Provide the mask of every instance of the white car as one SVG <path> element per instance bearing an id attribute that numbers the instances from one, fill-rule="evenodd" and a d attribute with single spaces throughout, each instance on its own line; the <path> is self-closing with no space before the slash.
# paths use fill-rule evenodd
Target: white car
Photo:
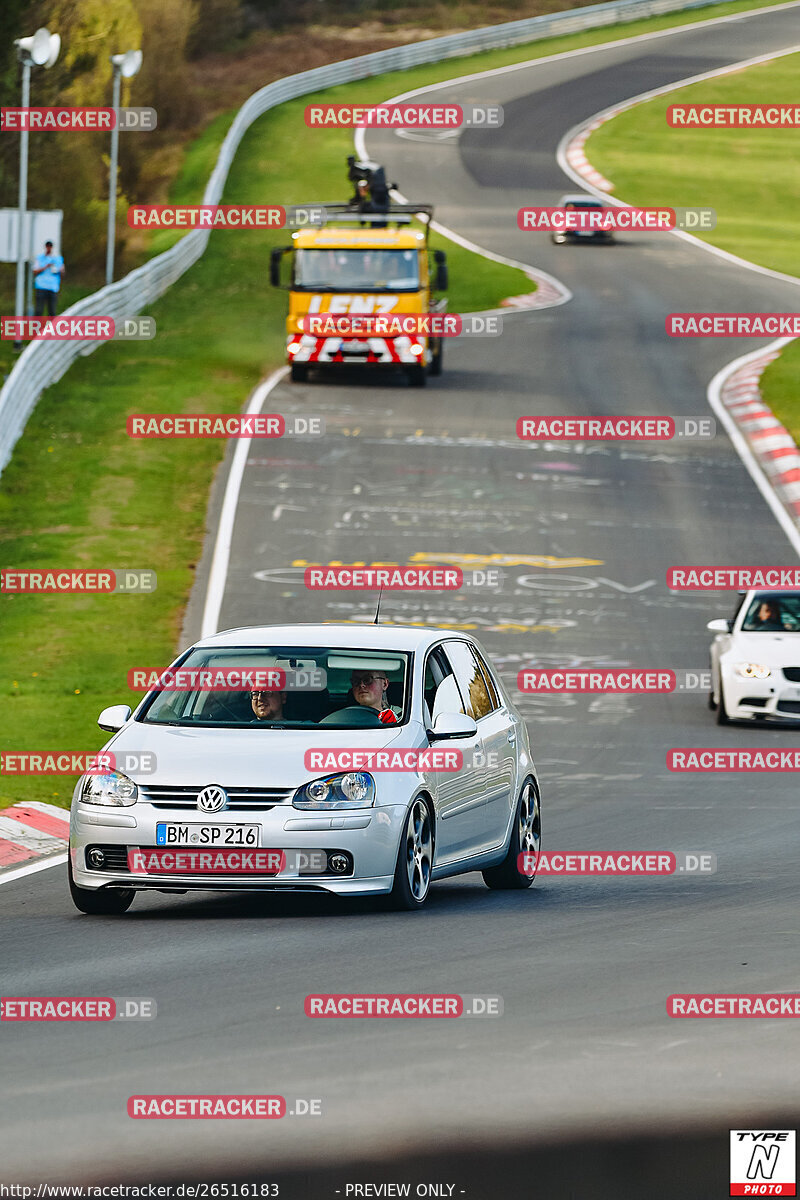
<path id="1" fill-rule="evenodd" d="M 711 688 L 708 706 L 716 711 L 718 724 L 726 724 L 729 720 L 774 721 L 800 721 L 800 592 L 772 592 L 751 590 L 745 594 L 732 620 L 721 618 L 709 622 L 707 628 L 716 635 L 711 646 Z"/>
<path id="2" fill-rule="evenodd" d="M 322 891 L 352 896 L 385 894 L 394 908 L 417 909 L 424 903 L 432 880 L 478 870 L 490 888 L 527 888 L 533 880 L 540 844 L 540 794 L 526 727 L 478 643 L 467 635 L 411 627 L 308 624 L 234 629 L 206 638 L 182 654 L 132 713 L 127 704 L 107 708 L 98 719 L 100 727 L 115 734 L 101 751 L 115 756 L 102 773 L 83 775 L 76 785 L 71 808 L 69 879 L 72 897 L 79 910 L 96 915 L 125 912 L 139 889 L 186 892 L 193 889 Z M 252 678 L 255 670 L 286 670 L 280 684 L 301 680 L 297 690 L 214 690 L 215 679 Z M 444 766 L 408 760 L 430 749 L 461 751 Z M 395 770 L 364 768 L 363 751 L 389 751 Z"/>

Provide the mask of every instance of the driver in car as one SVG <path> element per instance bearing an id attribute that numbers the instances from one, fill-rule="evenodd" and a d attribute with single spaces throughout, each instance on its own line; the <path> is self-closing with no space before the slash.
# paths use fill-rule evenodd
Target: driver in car
<path id="1" fill-rule="evenodd" d="M 252 710 L 258 720 L 263 721 L 278 721 L 283 719 L 283 711 L 286 700 L 286 693 L 281 691 L 274 691 L 253 689 L 249 692 Z"/>
<path id="2" fill-rule="evenodd" d="M 780 606 L 777 602 L 769 600 L 761 603 L 752 621 L 752 630 L 781 631 L 785 629 Z"/>
<path id="3" fill-rule="evenodd" d="M 356 704 L 373 709 L 382 723 L 389 724 L 397 723 L 397 717 L 388 703 L 387 693 L 389 681 L 387 675 L 380 671 L 372 671 L 354 670 L 351 675 L 351 688 Z"/>

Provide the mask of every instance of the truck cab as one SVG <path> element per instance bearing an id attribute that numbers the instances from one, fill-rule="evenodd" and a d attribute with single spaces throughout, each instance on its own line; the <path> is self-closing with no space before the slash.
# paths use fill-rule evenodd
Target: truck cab
<path id="1" fill-rule="evenodd" d="M 376 335 L 368 329 L 369 321 L 361 323 L 367 330 L 341 333 L 309 332 L 309 317 L 321 314 L 355 318 L 391 314 L 424 314 L 444 312 L 447 298 L 434 301 L 431 293 L 447 287 L 445 252 L 428 250 L 428 234 L 433 208 L 425 205 L 393 206 L 383 213 L 354 212 L 352 205 L 316 205 L 325 212 L 326 225 L 294 231 L 291 246 L 273 249 L 271 261 L 271 283 L 289 290 L 289 308 L 286 321 L 287 357 L 293 381 L 306 381 L 310 368 L 361 365 L 368 369 L 386 368 L 404 370 L 412 386 L 424 386 L 428 374 L 442 373 L 442 338 L 419 332 Z M 289 284 L 281 284 L 281 266 L 284 255 L 290 258 Z"/>

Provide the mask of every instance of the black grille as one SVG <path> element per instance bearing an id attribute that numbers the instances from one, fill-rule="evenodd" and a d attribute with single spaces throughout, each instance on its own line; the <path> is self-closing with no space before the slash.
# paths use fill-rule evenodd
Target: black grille
<path id="1" fill-rule="evenodd" d="M 767 697 L 745 697 L 739 702 L 743 705 L 746 705 L 754 707 L 765 707 L 767 703 Z"/>
<path id="2" fill-rule="evenodd" d="M 294 794 L 295 789 L 250 787 L 234 787 L 228 788 L 223 785 L 228 796 L 228 805 L 226 811 L 268 811 L 279 804 L 288 803 Z M 187 786 L 172 786 L 149 784 L 138 784 L 141 802 L 150 803 L 155 809 L 178 809 L 195 810 L 198 794 L 206 784 Z"/>
<path id="3" fill-rule="evenodd" d="M 783 670 L 783 675 L 789 682 L 800 683 L 800 667 L 785 667 Z"/>
<path id="4" fill-rule="evenodd" d="M 777 711 L 792 714 L 800 713 L 800 701 L 789 701 L 783 700 L 778 702 L 776 709 Z"/>
<path id="5" fill-rule="evenodd" d="M 128 853 L 129 847 L 116 844 L 93 844 L 85 848 L 85 865 L 87 870 L 104 873 L 129 872 L 128 863 Z M 298 881 L 312 885 L 317 881 L 323 879 L 353 877 L 354 865 L 351 859 L 346 872 L 336 874 L 329 870 L 323 873 L 302 875 Z M 218 876 L 228 880 L 232 878 L 239 879 L 242 883 L 253 882 L 261 877 L 234 874 Z M 104 859 L 102 865 L 96 866 L 90 860 L 90 853 L 93 849 L 103 851 Z M 349 852 L 335 849 L 327 849 L 327 855 L 343 854 L 350 860 Z M 151 846 L 145 847 L 139 846 L 131 849 L 148 850 L 162 850 L 165 848 Z M 188 847 L 169 847 L 174 850 L 189 849 Z M 203 871 L 194 873 L 202 875 Z"/>

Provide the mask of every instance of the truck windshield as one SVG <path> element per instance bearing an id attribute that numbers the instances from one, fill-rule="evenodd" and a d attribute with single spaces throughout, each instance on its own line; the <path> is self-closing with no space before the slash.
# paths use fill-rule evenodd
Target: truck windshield
<path id="1" fill-rule="evenodd" d="M 331 291 L 365 291 L 386 290 L 413 292 L 419 290 L 419 280 L 417 250 L 409 249 L 368 249 L 333 248 L 329 249 L 301 249 L 296 252 L 293 287 L 298 290 Z"/>

